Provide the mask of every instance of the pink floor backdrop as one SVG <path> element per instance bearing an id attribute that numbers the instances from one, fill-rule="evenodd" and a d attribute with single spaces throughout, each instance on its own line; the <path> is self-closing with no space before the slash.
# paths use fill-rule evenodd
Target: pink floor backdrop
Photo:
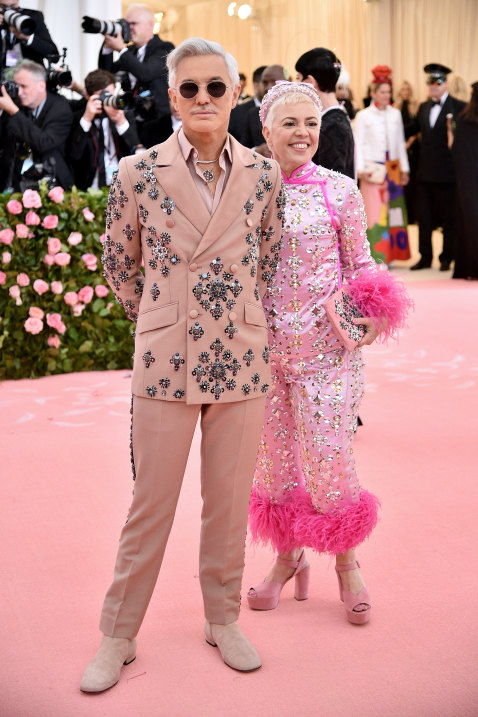
<path id="1" fill-rule="evenodd" d="M 129 378 L 126 371 L 67 375 L 0 385 L 2 494 L 0 585 L 1 676 L 0 717 L 158 717 L 271 715 L 382 717 L 469 717 L 478 715 L 478 580 L 476 552 L 478 528 L 477 405 L 478 359 L 476 338 L 478 285 L 449 280 L 409 284 L 417 308 L 399 344 L 367 348 L 368 390 L 360 413 L 365 424 L 357 434 L 356 455 L 362 484 L 382 498 L 381 523 L 359 553 L 363 571 L 373 598 L 373 620 L 363 628 L 349 625 L 339 602 L 332 561 L 310 553 L 312 579 L 310 600 L 296 603 L 291 585 L 286 587 L 277 611 L 252 613 L 244 602 L 240 624 L 262 653 L 263 669 L 251 674 L 240 674 L 224 666 L 217 651 L 204 642 L 197 562 L 200 503 L 198 480 L 199 436 L 196 432 L 173 531 L 156 591 L 140 635 L 137 660 L 123 670 L 120 684 L 102 695 L 83 695 L 78 688 L 79 680 L 100 639 L 97 625 L 102 598 L 111 578 L 118 535 L 130 501 L 132 486 L 129 464 Z M 244 590 L 267 572 L 273 558 L 269 551 L 247 547 Z"/>

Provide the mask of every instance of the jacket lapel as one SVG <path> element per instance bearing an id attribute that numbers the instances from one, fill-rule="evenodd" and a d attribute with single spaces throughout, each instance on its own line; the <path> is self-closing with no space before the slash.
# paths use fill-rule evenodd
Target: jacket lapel
<path id="1" fill-rule="evenodd" d="M 205 232 L 211 219 L 210 215 L 204 203 L 197 190 L 188 168 L 181 152 L 176 132 L 165 142 L 152 148 L 159 153 L 155 163 L 154 173 L 168 197 L 174 201 L 176 207 L 201 234 Z"/>
<path id="2" fill-rule="evenodd" d="M 244 206 L 251 195 L 261 176 L 260 158 L 255 159 L 253 152 L 242 145 L 230 136 L 232 159 L 231 172 L 219 203 L 194 253 L 194 257 L 198 256 L 222 236 L 227 229 L 242 211 Z M 246 217 L 244 212 L 244 222 Z"/>

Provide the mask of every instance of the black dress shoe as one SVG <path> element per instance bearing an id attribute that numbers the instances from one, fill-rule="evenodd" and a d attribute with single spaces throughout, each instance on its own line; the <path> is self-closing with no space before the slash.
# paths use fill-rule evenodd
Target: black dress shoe
<path id="1" fill-rule="evenodd" d="M 442 261 L 440 265 L 440 271 L 448 271 L 450 268 L 450 262 L 446 261 Z"/>
<path id="2" fill-rule="evenodd" d="M 410 267 L 410 270 L 415 271 L 415 270 L 419 270 L 432 267 L 431 266 L 431 261 L 430 263 L 424 260 L 425 259 L 420 259 L 418 262 Z"/>

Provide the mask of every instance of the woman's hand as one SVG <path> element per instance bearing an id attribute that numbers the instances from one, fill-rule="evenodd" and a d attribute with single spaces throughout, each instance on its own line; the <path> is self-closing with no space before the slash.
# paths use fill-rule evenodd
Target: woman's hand
<path id="1" fill-rule="evenodd" d="M 366 332 L 361 340 L 357 345 L 358 349 L 363 346 L 372 344 L 376 339 L 382 330 L 386 327 L 387 322 L 385 318 L 382 320 L 379 330 L 376 326 L 375 321 L 368 317 L 360 317 L 362 318 L 353 319 L 353 322 L 357 325 L 362 325 L 366 327 Z"/>

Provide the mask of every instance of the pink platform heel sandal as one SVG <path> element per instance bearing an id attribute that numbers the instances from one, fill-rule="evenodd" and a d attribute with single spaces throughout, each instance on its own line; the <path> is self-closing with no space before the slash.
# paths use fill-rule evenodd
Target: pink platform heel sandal
<path id="1" fill-rule="evenodd" d="M 306 600 L 308 596 L 310 573 L 310 565 L 306 562 L 305 551 L 303 550 L 298 561 L 288 560 L 277 556 L 276 562 L 280 564 L 295 568 L 294 573 L 284 582 L 273 581 L 263 582 L 251 588 L 248 592 L 247 596 L 249 608 L 259 610 L 271 610 L 276 608 L 278 604 L 281 591 L 287 581 L 295 577 L 295 594 L 294 596 L 296 600 Z"/>
<path id="2" fill-rule="evenodd" d="M 351 591 L 343 589 L 340 573 L 343 572 L 360 568 L 359 561 L 352 563 L 341 565 L 336 565 L 335 568 L 339 584 L 340 598 L 344 604 L 348 621 L 353 624 L 365 624 L 370 620 L 371 614 L 371 607 L 370 596 L 365 586 L 357 595 Z"/>

